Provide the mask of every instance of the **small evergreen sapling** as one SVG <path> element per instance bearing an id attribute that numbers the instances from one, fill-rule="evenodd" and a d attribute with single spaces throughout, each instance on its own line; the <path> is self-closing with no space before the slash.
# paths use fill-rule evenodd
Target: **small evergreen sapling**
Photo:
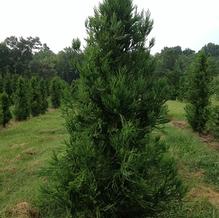
<path id="1" fill-rule="evenodd" d="M 0 73 L 0 93 L 3 93 L 4 89 L 4 83 L 2 75 Z"/>
<path id="2" fill-rule="evenodd" d="M 210 101 L 211 91 L 210 85 L 212 80 L 212 76 L 208 69 L 208 63 L 207 58 L 204 52 L 202 50 L 197 56 L 195 60 L 191 69 L 191 71 L 189 83 L 188 98 L 189 104 L 185 107 L 187 119 L 193 130 L 202 133 L 204 132 L 206 128 L 206 124 L 209 119 L 210 111 Z"/>
<path id="3" fill-rule="evenodd" d="M 212 133 L 215 138 L 219 138 L 219 106 L 214 106 L 216 107 L 212 108 L 210 118 L 208 124 L 209 129 L 210 133 Z"/>
<path id="4" fill-rule="evenodd" d="M 52 106 L 53 108 L 57 108 L 60 107 L 61 103 L 62 92 L 62 88 L 61 81 L 59 77 L 55 77 L 51 80 L 50 89 L 50 93 Z"/>
<path id="5" fill-rule="evenodd" d="M 43 79 L 41 79 L 40 82 L 40 88 L 41 104 L 41 113 L 43 114 L 47 111 L 48 107 L 47 94 L 47 90 L 46 81 Z"/>
<path id="6" fill-rule="evenodd" d="M 6 128 L 6 124 L 11 120 L 12 116 L 11 112 L 10 111 L 10 102 L 7 94 L 4 91 L 4 93 L 0 95 L 0 120 L 2 121 L 0 121 L 4 128 L 5 126 Z"/>
<path id="7" fill-rule="evenodd" d="M 10 100 L 10 104 L 11 104 L 13 99 L 12 100 L 13 91 L 12 76 L 8 73 L 7 73 L 4 78 L 4 90 L 8 96 L 9 100 Z"/>
<path id="8" fill-rule="evenodd" d="M 33 77 L 30 82 L 31 93 L 30 100 L 30 107 L 32 116 L 36 116 L 40 115 L 42 107 L 42 97 L 40 87 L 40 83 L 38 78 L 34 77 Z"/>
<path id="9" fill-rule="evenodd" d="M 22 121 L 20 120 L 26 120 L 30 115 L 30 107 L 29 98 L 28 94 L 30 91 L 29 87 L 26 81 L 21 77 L 19 77 L 17 81 L 16 87 L 15 98 L 15 112 L 14 110 L 16 120 Z"/>

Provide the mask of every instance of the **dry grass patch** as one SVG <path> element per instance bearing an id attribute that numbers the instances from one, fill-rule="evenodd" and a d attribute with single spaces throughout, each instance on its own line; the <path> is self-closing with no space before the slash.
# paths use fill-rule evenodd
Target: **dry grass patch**
<path id="1" fill-rule="evenodd" d="M 30 204 L 26 202 L 22 202 L 20 203 L 19 203 L 13 208 L 7 211 L 7 217 L 16 218 L 39 218 L 39 214 L 37 210 L 34 208 L 32 208 Z"/>

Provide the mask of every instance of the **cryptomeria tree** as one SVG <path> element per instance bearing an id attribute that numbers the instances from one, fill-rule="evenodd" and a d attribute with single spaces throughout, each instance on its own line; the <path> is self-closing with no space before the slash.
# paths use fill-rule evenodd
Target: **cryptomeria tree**
<path id="1" fill-rule="evenodd" d="M 11 75 L 7 73 L 4 78 L 4 90 L 8 96 L 8 97 L 10 100 L 11 103 L 12 101 L 13 88 L 12 83 L 12 77 Z"/>
<path id="2" fill-rule="evenodd" d="M 29 117 L 30 113 L 30 109 L 29 98 L 28 94 L 30 91 L 26 81 L 21 77 L 19 77 L 17 81 L 16 87 L 15 98 L 14 96 L 15 106 L 15 116 L 16 120 L 25 120 Z"/>
<path id="3" fill-rule="evenodd" d="M 153 73 L 153 63 L 150 57 L 150 51 L 153 41 L 147 46 L 147 38 L 152 29 L 153 23 L 150 18 L 149 12 L 138 13 L 131 0 L 105 0 L 95 12 L 94 17 L 90 17 L 87 22 L 88 40 L 88 45 L 85 52 L 85 60 L 81 71 L 80 78 L 75 84 L 73 105 L 67 112 L 66 122 L 70 137 L 66 152 L 62 155 L 54 158 L 54 163 L 46 172 L 49 182 L 43 193 L 42 202 L 42 213 L 46 213 L 53 217 L 139 217 L 150 217 L 163 210 L 170 200 L 177 200 L 182 196 L 184 189 L 178 176 L 174 161 L 167 155 L 167 146 L 151 133 L 154 127 L 163 122 L 163 115 L 166 91 L 164 82 L 155 79 Z"/>
<path id="4" fill-rule="evenodd" d="M 4 89 L 4 84 L 2 75 L 0 73 L 0 93 L 2 93 Z"/>
<path id="5" fill-rule="evenodd" d="M 193 64 L 189 77 L 189 84 L 188 99 L 189 103 L 186 107 L 186 115 L 189 123 L 193 129 L 193 130 L 198 132 L 201 133 L 205 130 L 206 124 L 209 119 L 210 111 L 210 102 L 211 90 L 210 85 L 212 80 L 212 76 L 208 69 L 208 64 L 207 57 L 203 51 L 201 51 L 197 56 Z"/>
<path id="6" fill-rule="evenodd" d="M 43 114 L 47 111 L 48 107 L 47 94 L 47 85 L 45 80 L 43 79 L 41 79 L 40 82 L 40 88 L 41 104 L 41 113 Z"/>
<path id="7" fill-rule="evenodd" d="M 31 93 L 30 98 L 30 107 L 32 116 L 38 116 L 41 112 L 42 103 L 42 99 L 40 87 L 40 83 L 38 78 L 34 77 L 33 76 L 30 82 Z"/>
<path id="8" fill-rule="evenodd" d="M 8 96 L 5 92 L 2 94 L 0 94 L 0 118 L 1 116 L 0 120 L 0 124 L 4 125 L 2 126 L 5 127 L 6 127 L 6 124 L 11 120 L 12 116 L 10 110 L 10 101 Z"/>
<path id="9" fill-rule="evenodd" d="M 52 106 L 53 108 L 57 108 L 60 107 L 61 103 L 62 88 L 61 87 L 61 79 L 59 77 L 55 77 L 51 80 L 50 89 L 50 93 Z"/>

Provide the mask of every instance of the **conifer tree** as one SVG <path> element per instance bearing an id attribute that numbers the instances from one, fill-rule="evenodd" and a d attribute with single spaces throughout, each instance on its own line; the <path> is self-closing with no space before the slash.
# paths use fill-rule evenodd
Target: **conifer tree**
<path id="1" fill-rule="evenodd" d="M 42 99 L 40 85 L 39 79 L 35 77 L 32 77 L 31 81 L 30 82 L 31 93 L 30 100 L 30 107 L 32 116 L 37 116 L 41 113 L 42 105 Z"/>
<path id="2" fill-rule="evenodd" d="M 47 111 L 48 107 L 47 95 L 47 91 L 46 82 L 44 79 L 41 79 L 40 82 L 40 88 L 41 104 L 41 113 L 43 114 Z"/>
<path id="3" fill-rule="evenodd" d="M 75 82 L 75 89 L 73 105 L 66 113 L 66 123 L 70 138 L 66 153 L 60 157 L 56 156 L 53 164 L 46 172 L 49 182 L 48 186 L 44 188 L 42 200 L 42 213 L 49 214 L 53 217 L 116 217 L 121 218 L 130 217 L 134 218 L 151 217 L 163 210 L 170 201 L 180 199 L 184 191 L 183 187 L 177 173 L 175 162 L 167 155 L 167 146 L 151 133 L 154 127 L 163 122 L 163 115 L 165 99 L 166 85 L 163 81 L 158 81 L 153 74 L 153 63 L 150 56 L 150 50 L 153 40 L 147 46 L 146 42 L 153 25 L 149 13 L 137 13 L 130 0 L 104 0 L 95 11 L 94 17 L 90 17 L 87 22 L 88 40 L 88 45 L 85 52 L 85 58 L 79 80 Z"/>
<path id="4" fill-rule="evenodd" d="M 12 116 L 11 112 L 10 111 L 10 102 L 7 94 L 4 91 L 4 93 L 0 95 L 0 121 L 1 119 L 0 123 L 4 126 L 2 127 L 6 127 L 6 124 L 11 120 Z"/>
<path id="5" fill-rule="evenodd" d="M 61 87 L 61 82 L 59 77 L 54 77 L 51 81 L 50 88 L 50 92 L 52 107 L 55 108 L 56 108 L 60 107 L 61 103 L 62 90 Z"/>
<path id="6" fill-rule="evenodd" d="M 12 95 L 13 93 L 12 80 L 11 76 L 8 72 L 4 78 L 4 90 L 8 96 L 10 104 L 12 103 Z"/>
<path id="7" fill-rule="evenodd" d="M 219 138 L 219 106 L 216 106 L 212 108 L 209 121 L 208 124 L 208 128 L 212 134 L 215 138 Z"/>
<path id="8" fill-rule="evenodd" d="M 193 64 L 189 78 L 189 84 L 188 99 L 189 103 L 186 107 L 186 113 L 187 119 L 193 130 L 202 133 L 205 131 L 207 121 L 209 120 L 210 110 L 210 101 L 211 91 L 210 84 L 212 80 L 212 76 L 208 69 L 208 63 L 207 58 L 204 52 L 202 50 L 197 56 Z"/>
<path id="9" fill-rule="evenodd" d="M 4 124 L 3 123 L 3 111 L 1 101 L 0 103 L 0 125 Z M 0 96 L 1 98 L 1 94 L 0 92 Z"/>
<path id="10" fill-rule="evenodd" d="M 0 93 L 3 93 L 4 87 L 3 78 L 1 74 L 0 75 Z"/>
<path id="11" fill-rule="evenodd" d="M 30 113 L 30 108 L 28 92 L 30 91 L 28 87 L 27 82 L 21 77 L 19 77 L 17 81 L 16 87 L 15 98 L 15 112 L 14 110 L 16 120 L 22 121 L 20 120 L 25 120 L 29 117 Z"/>

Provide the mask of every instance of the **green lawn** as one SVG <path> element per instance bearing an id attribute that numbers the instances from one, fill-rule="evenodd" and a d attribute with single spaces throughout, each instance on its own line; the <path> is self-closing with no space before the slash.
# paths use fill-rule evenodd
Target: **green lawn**
<path id="1" fill-rule="evenodd" d="M 45 166 L 52 155 L 52 150 L 56 151 L 63 148 L 64 141 L 67 137 L 64 125 L 64 121 L 59 111 L 51 111 L 42 116 L 23 122 L 14 122 L 6 129 L 0 129 L 0 200 L 0 217 L 5 217 L 5 211 L 10 211 L 11 207 L 20 202 L 26 202 L 33 203 L 35 200 L 38 192 L 39 186 L 42 182 L 38 175 L 38 172 L 41 167 Z"/>
<path id="2" fill-rule="evenodd" d="M 171 120 L 173 119 L 180 120 L 184 120 L 186 119 L 185 114 L 184 108 L 186 105 L 186 104 L 181 102 L 175 101 L 169 101 L 167 102 L 168 110 L 168 114 Z"/>
<path id="3" fill-rule="evenodd" d="M 40 117 L 34 118 L 24 122 L 12 122 L 7 129 L 0 129 L 0 217 L 7 217 L 5 212 L 9 211 L 18 203 L 23 202 L 27 202 L 33 205 L 37 198 L 39 191 L 40 184 L 43 184 L 42 178 L 39 177 L 39 170 L 47 165 L 53 151 L 64 150 L 64 141 L 68 136 L 64 127 L 64 120 L 58 110 L 53 110 Z M 167 104 L 169 108 L 169 116 L 172 121 L 164 126 L 162 137 L 169 146 L 170 153 L 176 160 L 179 170 L 181 176 L 188 188 L 188 193 L 185 197 L 183 207 L 175 206 L 168 211 L 161 217 L 184 218 L 215 218 L 219 217 L 219 151 L 209 144 L 204 142 L 199 136 L 192 131 L 185 121 L 184 104 L 176 101 L 169 101 Z"/>

